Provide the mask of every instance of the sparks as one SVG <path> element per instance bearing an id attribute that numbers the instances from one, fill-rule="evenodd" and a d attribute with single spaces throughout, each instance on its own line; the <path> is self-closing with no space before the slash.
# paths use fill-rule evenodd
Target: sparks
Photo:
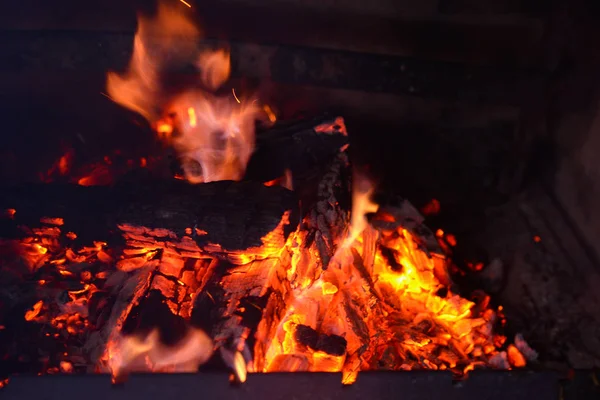
<path id="1" fill-rule="evenodd" d="M 235 99 L 237 103 L 241 104 L 241 102 L 237 96 L 235 92 L 235 90 L 236 89 L 232 88 L 232 92 L 233 96 Z"/>
<path id="2" fill-rule="evenodd" d="M 185 5 L 190 8 L 192 7 L 191 4 L 190 4 L 184 0 L 181 0 L 179 1 Z"/>
<path id="3" fill-rule="evenodd" d="M 114 101 L 114 99 L 109 95 L 103 92 L 100 92 L 101 95 L 111 100 L 112 101 Z"/>
<path id="4" fill-rule="evenodd" d="M 274 123 L 276 120 L 277 119 L 275 113 L 274 113 L 269 105 L 265 104 L 263 107 L 263 109 L 267 115 L 271 123 Z"/>

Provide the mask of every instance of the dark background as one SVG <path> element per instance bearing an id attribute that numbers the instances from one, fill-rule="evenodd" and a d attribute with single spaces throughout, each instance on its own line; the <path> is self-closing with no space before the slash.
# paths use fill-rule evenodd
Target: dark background
<path id="1" fill-rule="evenodd" d="M 208 39 L 232 42 L 233 81 L 229 85 L 241 91 L 257 91 L 282 119 L 328 111 L 342 114 L 348 122 L 355 161 L 369 165 L 385 189 L 396 191 L 420 205 L 435 197 L 451 208 L 473 214 L 511 198 L 534 182 L 542 181 L 592 248 L 600 241 L 600 214 L 593 207 L 600 195 L 600 167 L 594 158 L 581 152 L 599 142 L 593 122 L 597 111 L 599 7 L 594 1 L 474 0 L 378 1 L 249 0 L 191 1 L 192 8 L 180 6 L 199 20 Z M 117 149 L 138 158 L 157 150 L 154 136 L 143 119 L 119 107 L 103 95 L 106 70 L 124 70 L 129 58 L 137 11 L 152 13 L 155 1 L 111 0 L 99 2 L 29 0 L 3 4 L 0 20 L 0 120 L 3 126 L 0 154 L 0 177 L 6 182 L 38 179 L 67 149 L 74 149 L 77 163 L 84 164 L 98 160 Z"/>

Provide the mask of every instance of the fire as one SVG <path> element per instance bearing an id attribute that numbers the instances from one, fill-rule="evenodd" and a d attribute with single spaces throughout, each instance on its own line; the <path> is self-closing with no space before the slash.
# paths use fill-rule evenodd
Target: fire
<path id="1" fill-rule="evenodd" d="M 120 336 L 115 340 L 109 342 L 108 353 L 110 368 L 114 377 L 121 377 L 131 372 L 155 371 L 160 372 L 195 372 L 198 367 L 209 359 L 213 351 L 213 342 L 201 329 L 190 328 L 185 336 L 174 346 L 167 346 L 161 342 L 159 331 L 155 329 L 146 335 L 126 336 Z"/>
<path id="2" fill-rule="evenodd" d="M 254 148 L 254 123 L 262 111 L 251 99 L 245 100 L 235 96 L 221 96 L 214 94 L 230 76 L 230 56 L 228 50 L 201 50 L 197 44 L 201 37 L 200 31 L 188 18 L 181 7 L 160 3 L 157 16 L 150 18 L 140 15 L 138 19 L 138 29 L 135 36 L 133 53 L 127 72 L 123 74 L 109 73 L 107 79 L 107 92 L 115 102 L 144 116 L 155 128 L 159 137 L 174 147 L 179 154 L 186 180 L 195 183 L 223 180 L 241 180 Z M 198 70 L 198 82 L 204 89 L 189 90 L 172 95 L 162 85 L 161 76 L 169 70 L 194 63 Z"/>
<path id="3" fill-rule="evenodd" d="M 495 324 L 502 319 L 501 313 L 486 307 L 487 299 L 480 306 L 451 292 L 442 281 L 436 264 L 440 258 L 427 253 L 412 232 L 397 223 L 395 229 L 389 228 L 395 220 L 392 215 L 382 213 L 380 218 L 387 223 L 388 229 L 378 231 L 367 221 L 366 214 L 378 212 L 378 206 L 369 199 L 374 191 L 370 180 L 355 173 L 353 196 L 353 208 L 348 234 L 341 242 L 327 269 L 321 269 L 316 277 L 312 269 L 308 275 L 295 277 L 301 284 L 294 287 L 287 303 L 287 310 L 274 332 L 260 332 L 258 337 L 271 336 L 262 370 L 266 372 L 279 371 L 342 371 L 344 384 L 352 383 L 360 370 L 393 369 L 417 369 L 450 370 L 461 376 L 480 366 L 491 365 L 500 368 L 525 367 L 527 358 L 516 345 L 509 345 L 507 351 L 501 351 L 507 338 L 493 333 Z M 295 274 L 302 271 L 298 258 L 292 258 L 292 269 Z M 444 232 L 439 229 L 437 235 L 444 238 Z M 538 355 L 530 354 L 532 360 Z"/>
<path id="4" fill-rule="evenodd" d="M 343 384 L 351 384 L 363 370 L 449 370 L 459 377 L 482 365 L 506 369 L 523 367 L 537 355 L 519 335 L 512 343 L 494 330 L 505 322 L 502 310 L 489 308 L 489 296 L 469 300 L 452 291 L 447 255 L 458 242 L 455 236 L 439 229 L 429 237 L 440 245 L 429 249 L 420 232 L 407 226 L 400 209 L 381 208 L 372 198 L 376 187 L 364 174 L 353 171 L 352 212 L 343 211 L 337 202 L 319 203 L 291 235 L 292 210 L 285 210 L 278 226 L 262 237 L 262 246 L 230 251 L 218 243 L 198 241 L 198 237 L 209 234 L 190 222 L 182 234 L 166 228 L 139 226 L 120 221 L 117 226 L 124 240 L 122 247 L 109 248 L 105 241 L 75 248 L 75 232 L 63 232 L 65 221 L 55 215 L 40 219 L 41 228 L 25 228 L 25 237 L 10 243 L 26 266 L 26 276 L 36 283 L 41 298 L 23 313 L 25 320 L 45 325 L 45 336 L 65 340 L 64 351 L 43 372 L 81 372 L 87 365 L 71 352 L 75 343 L 93 343 L 95 367 L 119 380 L 132 372 L 195 372 L 217 350 L 237 381 L 245 382 L 248 373 L 285 371 L 342 372 Z M 156 17 L 139 16 L 132 57 L 126 72 L 107 74 L 108 98 L 146 118 L 159 137 L 177 151 L 186 180 L 193 183 L 242 179 L 255 144 L 254 124 L 261 114 L 272 123 L 277 119 L 272 109 L 234 91 L 221 90 L 231 72 L 229 51 L 198 48 L 201 32 L 188 18 L 180 3 L 160 3 Z M 166 344 L 163 330 L 141 324 L 140 314 L 158 312 L 142 303 L 155 295 L 166 315 L 182 321 L 185 332 L 175 344 Z M 198 301 L 208 299 L 220 309 L 219 320 L 230 330 L 207 333 L 189 323 Z M 107 155 L 102 162 L 92 164 L 89 170 L 72 178 L 82 186 L 111 183 L 115 158 Z M 164 86 L 162 78 L 173 69 L 194 65 L 197 70 L 197 87 L 175 93 Z M 70 173 L 74 152 L 68 152 L 43 177 L 45 181 Z M 240 325 L 248 303 L 263 314 L 256 330 Z M 348 134 L 342 117 L 316 127 L 315 132 Z M 266 183 L 293 190 L 293 174 L 287 169 L 282 177 Z M 422 211 L 427 214 L 440 213 L 440 203 L 434 199 Z M 148 168 L 151 158 L 139 158 L 139 167 Z M 254 356 L 247 345 L 255 332 Z M 267 306 L 254 305 L 255 299 L 266 300 Z M 328 223 L 343 221 L 330 230 Z M 14 219 L 15 209 L 4 213 Z M 136 326 L 127 331 L 127 322 Z M 128 163 L 138 165 L 137 157 Z"/>

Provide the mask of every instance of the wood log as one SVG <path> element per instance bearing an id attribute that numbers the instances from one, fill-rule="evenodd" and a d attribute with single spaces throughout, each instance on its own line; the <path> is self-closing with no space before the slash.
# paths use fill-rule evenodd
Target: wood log
<path id="1" fill-rule="evenodd" d="M 1 188 L 0 209 L 16 209 L 15 222 L 28 225 L 38 224 L 42 217 L 61 217 L 65 223 L 64 228 L 76 232 L 79 237 L 91 240 L 102 240 L 120 225 L 147 228 L 157 236 L 192 237 L 201 249 L 218 243 L 221 251 L 242 250 L 264 246 L 262 239 L 280 224 L 285 213 L 289 222 L 283 233 L 285 237 L 271 238 L 280 241 L 276 244 L 281 246 L 289 233 L 296 228 L 298 213 L 298 202 L 294 193 L 280 187 L 269 187 L 253 182 L 234 182 L 226 181 L 195 185 L 174 180 L 142 182 L 132 185 L 118 184 L 111 187 L 87 187 L 72 185 L 54 184 L 26 185 Z"/>
<path id="2" fill-rule="evenodd" d="M 265 131 L 257 132 L 256 139 L 256 149 L 249 162 L 246 172 L 246 178 L 251 180 L 268 181 L 281 177 L 287 169 L 291 171 L 295 187 L 302 184 L 317 169 L 328 165 L 348 142 L 347 132 L 343 118 L 337 117 L 322 116 L 293 122 L 279 123 Z"/>

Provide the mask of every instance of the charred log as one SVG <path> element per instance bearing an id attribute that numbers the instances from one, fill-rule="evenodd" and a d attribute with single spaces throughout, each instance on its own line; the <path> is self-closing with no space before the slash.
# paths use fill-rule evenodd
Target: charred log
<path id="1" fill-rule="evenodd" d="M 176 237 L 191 236 L 201 249 L 215 242 L 224 250 L 232 251 L 264 246 L 262 238 L 277 227 L 287 212 L 290 223 L 284 227 L 284 237 L 294 230 L 297 222 L 297 199 L 293 193 L 280 187 L 269 187 L 253 182 L 215 182 L 199 185 L 192 185 L 175 181 L 141 182 L 135 185 L 116 185 L 112 187 L 85 187 L 73 185 L 28 185 L 3 188 L 0 203 L 0 209 L 17 209 L 16 221 L 20 224 L 36 225 L 44 217 L 61 217 L 65 222 L 64 228 L 76 232 L 81 239 L 102 240 L 110 236 L 120 224 L 124 224 L 161 231 L 163 237 L 172 236 Z"/>
<path id="2" fill-rule="evenodd" d="M 294 187 L 302 186 L 315 170 L 327 165 L 339 153 L 341 148 L 349 143 L 343 118 L 318 117 L 311 119 L 303 120 L 290 123 L 278 123 L 274 127 L 262 132 L 257 133 L 256 150 L 249 162 L 246 173 L 246 178 L 251 180 L 268 181 L 275 179 L 283 175 L 286 169 L 291 171 L 294 181 Z"/>

